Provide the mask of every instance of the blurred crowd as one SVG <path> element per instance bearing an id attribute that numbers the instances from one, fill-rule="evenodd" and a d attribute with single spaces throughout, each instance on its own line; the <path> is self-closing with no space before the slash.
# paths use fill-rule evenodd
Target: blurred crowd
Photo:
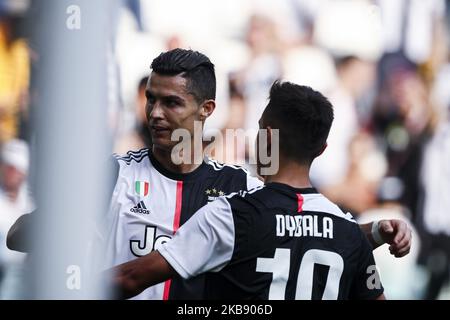
<path id="1" fill-rule="evenodd" d="M 327 150 L 313 164 L 311 181 L 321 192 L 363 222 L 386 218 L 406 219 L 413 228 L 413 247 L 407 258 L 397 259 L 389 255 L 387 248 L 375 250 L 375 256 L 388 299 L 449 299 L 450 245 L 450 0 L 238 0 L 218 1 L 196 0 L 188 1 L 121 0 L 116 25 L 108 83 L 114 99 L 109 120 L 116 138 L 114 152 L 121 153 L 151 145 L 144 112 L 146 82 L 150 71 L 149 64 L 159 53 L 177 47 L 191 48 L 207 54 L 216 66 L 217 78 L 217 108 L 206 124 L 206 130 L 244 129 L 250 135 L 242 149 L 225 140 L 212 154 L 221 161 L 247 165 L 251 169 L 249 159 L 253 151 L 254 130 L 266 104 L 271 83 L 279 78 L 310 86 L 326 95 L 334 106 L 335 120 L 330 133 Z M 30 77 L 32 66 L 38 62 L 32 48 L 28 46 L 23 22 L 27 15 L 27 1 L 0 1 L 0 141 L 2 148 L 0 167 L 0 237 L 4 238 L 11 223 L 19 215 L 33 206 L 26 185 L 28 169 L 28 147 L 32 134 L 28 119 L 31 96 Z M 2 243 L 0 253 L 0 299 L 6 282 L 7 265 L 13 260 Z"/>

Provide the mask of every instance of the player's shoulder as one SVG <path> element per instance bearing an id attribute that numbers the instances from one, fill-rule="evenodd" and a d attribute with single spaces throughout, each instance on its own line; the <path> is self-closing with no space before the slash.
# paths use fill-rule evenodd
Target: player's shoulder
<path id="1" fill-rule="evenodd" d="M 241 175 L 243 176 L 249 174 L 249 172 L 243 167 L 238 165 L 228 164 L 223 163 L 209 157 L 205 157 L 205 162 L 211 170 L 225 174 Z"/>
<path id="2" fill-rule="evenodd" d="M 344 222 L 345 223 L 358 224 L 351 213 L 342 211 L 340 207 L 327 198 L 321 193 L 308 193 L 306 194 L 302 194 L 302 207 L 303 211 L 307 212 L 311 212 L 324 213 L 330 215 L 331 217 Z"/>
<path id="3" fill-rule="evenodd" d="M 149 149 L 147 148 L 143 148 L 135 151 L 133 150 L 128 151 L 125 155 L 119 155 L 115 153 L 113 154 L 113 158 L 120 164 L 130 166 L 134 164 L 141 163 L 142 161 L 143 160 L 147 158 L 149 154 Z"/>
<path id="4" fill-rule="evenodd" d="M 243 190 L 237 191 L 223 197 L 223 199 L 229 203 L 231 207 L 236 209 L 240 209 L 244 211 L 249 211 L 253 208 L 259 207 L 254 204 L 263 201 L 268 196 L 267 189 L 264 184 L 263 184 L 248 190 Z"/>
<path id="5" fill-rule="evenodd" d="M 206 157 L 205 162 L 212 174 L 220 176 L 229 181 L 235 180 L 236 181 L 242 181 L 242 185 L 239 189 L 251 190 L 256 187 L 263 185 L 263 182 L 256 177 L 252 175 L 247 169 L 243 167 L 238 165 L 228 164 L 222 163 L 212 158 Z"/>
<path id="6" fill-rule="evenodd" d="M 246 191 L 247 190 L 243 190 L 236 192 L 234 192 L 228 195 L 224 196 L 224 198 L 229 199 L 227 200 L 236 199 L 249 199 L 257 197 L 266 192 L 267 192 L 267 189 L 266 189 L 264 184 L 262 184 L 258 186 Z"/>
<path id="7" fill-rule="evenodd" d="M 303 214 L 308 214 L 320 216 L 325 216 L 332 219 L 335 237 L 340 239 L 349 245 L 349 248 L 353 248 L 356 250 L 361 247 L 362 241 L 364 238 L 361 230 L 355 218 L 350 212 L 344 211 L 336 204 L 320 193 L 314 194 L 303 194 Z"/>

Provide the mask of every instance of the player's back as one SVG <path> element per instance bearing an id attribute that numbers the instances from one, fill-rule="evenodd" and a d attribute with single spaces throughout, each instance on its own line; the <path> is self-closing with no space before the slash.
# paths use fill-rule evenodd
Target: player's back
<path id="1" fill-rule="evenodd" d="M 228 264 L 220 272 L 208 274 L 208 298 L 250 299 L 368 299 L 378 297 L 383 291 L 381 284 L 367 285 L 374 276 L 375 271 L 372 250 L 365 236 L 350 214 L 345 214 L 335 205 L 312 188 L 298 189 L 279 183 L 270 183 L 242 196 L 236 195 L 227 199 L 232 212 L 235 238 L 233 254 Z"/>

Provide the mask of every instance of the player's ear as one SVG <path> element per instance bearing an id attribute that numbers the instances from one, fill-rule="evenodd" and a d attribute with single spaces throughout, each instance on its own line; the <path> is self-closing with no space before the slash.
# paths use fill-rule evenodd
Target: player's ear
<path id="1" fill-rule="evenodd" d="M 215 105 L 215 100 L 209 99 L 211 100 L 205 100 L 200 107 L 201 108 L 200 113 L 200 119 L 201 121 L 205 121 L 213 112 L 215 109 L 216 103 Z"/>

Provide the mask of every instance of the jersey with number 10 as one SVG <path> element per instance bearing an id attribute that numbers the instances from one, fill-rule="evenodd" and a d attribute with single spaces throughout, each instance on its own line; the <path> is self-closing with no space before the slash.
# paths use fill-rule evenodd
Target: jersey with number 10
<path id="1" fill-rule="evenodd" d="M 297 189 L 281 183 L 270 183 L 251 191 L 219 199 L 204 207 L 198 212 L 179 230 L 171 242 L 163 245 L 159 250 L 162 255 L 182 277 L 187 278 L 209 271 L 206 282 L 207 298 L 214 299 L 373 299 L 383 294 L 383 290 L 377 274 L 370 244 L 351 215 L 345 214 L 336 206 L 313 188 Z"/>

